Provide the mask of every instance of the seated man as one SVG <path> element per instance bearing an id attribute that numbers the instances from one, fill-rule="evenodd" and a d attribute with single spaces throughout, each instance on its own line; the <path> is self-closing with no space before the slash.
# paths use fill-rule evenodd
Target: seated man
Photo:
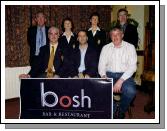
<path id="1" fill-rule="evenodd" d="M 82 30 L 78 32 L 78 38 L 77 38 L 79 42 L 79 44 L 74 50 L 72 57 L 73 64 L 74 70 L 73 75 L 76 77 L 82 78 L 97 77 L 97 65 L 98 61 L 97 58 L 97 54 L 95 50 L 89 46 L 88 47 L 87 39 L 88 41 L 87 32 L 83 30 Z"/>
<path id="2" fill-rule="evenodd" d="M 125 113 L 128 109 L 128 107 L 133 99 L 136 93 L 136 89 L 134 80 L 132 78 L 133 73 L 136 71 L 137 65 L 137 56 L 136 51 L 134 45 L 131 44 L 122 40 L 123 36 L 123 34 L 122 30 L 118 27 L 114 27 L 110 32 L 110 36 L 112 40 L 112 42 L 104 46 L 101 52 L 99 62 L 98 68 L 100 76 L 104 78 L 108 78 L 106 77 L 113 78 L 114 83 L 113 90 L 114 93 L 121 93 L 120 108 L 119 112 L 118 113 L 118 118 L 123 118 L 125 117 Z M 116 108 L 115 102 L 114 104 L 113 111 L 115 117 Z"/>
<path id="3" fill-rule="evenodd" d="M 35 77 L 42 77 L 46 78 L 53 77 L 59 77 L 63 76 L 63 70 L 62 66 L 64 57 L 62 53 L 61 45 L 58 43 L 59 33 L 59 29 L 55 27 L 51 27 L 48 31 L 49 42 L 50 43 L 40 48 L 39 58 L 36 62 L 33 67 L 27 75 L 24 74 L 20 75 L 20 78 Z"/>

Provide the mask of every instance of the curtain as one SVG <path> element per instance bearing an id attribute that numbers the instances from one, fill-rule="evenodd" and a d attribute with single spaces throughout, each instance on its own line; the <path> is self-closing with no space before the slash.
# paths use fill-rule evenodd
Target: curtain
<path id="1" fill-rule="evenodd" d="M 42 11 L 45 13 L 47 20 L 46 25 L 51 26 L 57 26 L 60 30 L 61 32 L 61 25 L 62 21 L 65 17 L 69 17 L 73 20 L 74 24 L 74 32 L 78 33 L 77 32 L 82 29 L 87 29 L 90 27 L 90 23 L 89 19 L 90 15 L 94 12 L 98 12 L 100 15 L 100 27 L 108 31 L 109 29 L 109 25 L 111 21 L 111 6 L 105 5 L 69 5 L 71 6 L 65 5 L 14 5 L 6 5 L 5 8 L 5 66 L 8 67 L 17 67 L 22 66 L 29 65 L 29 47 L 27 41 L 27 31 L 29 26 L 37 24 L 35 22 L 35 15 L 38 11 Z"/>

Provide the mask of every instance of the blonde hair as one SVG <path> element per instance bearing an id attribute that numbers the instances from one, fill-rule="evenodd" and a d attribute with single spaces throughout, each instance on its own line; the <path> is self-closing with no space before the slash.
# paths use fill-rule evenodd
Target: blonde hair
<path id="1" fill-rule="evenodd" d="M 59 33 L 59 29 L 57 27 L 53 26 L 51 26 L 48 31 L 48 35 L 51 31 L 52 30 L 54 30 Z"/>

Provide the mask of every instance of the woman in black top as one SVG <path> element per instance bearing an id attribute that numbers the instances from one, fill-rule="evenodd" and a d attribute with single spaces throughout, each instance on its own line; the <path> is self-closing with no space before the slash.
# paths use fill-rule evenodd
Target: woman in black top
<path id="1" fill-rule="evenodd" d="M 99 57 L 102 47 L 106 44 L 106 32 L 102 29 L 99 28 L 98 23 L 99 25 L 99 20 L 100 18 L 98 13 L 96 12 L 94 13 L 90 16 L 90 20 L 91 26 L 88 30 L 87 34 L 88 36 L 88 42 L 90 45 L 91 46 L 96 49 L 98 56 Z"/>
<path id="2" fill-rule="evenodd" d="M 74 27 L 74 25 L 71 19 L 70 18 L 66 18 L 62 21 L 62 25 L 61 25 L 63 33 L 60 35 L 59 42 L 60 42 L 62 46 L 62 50 L 69 50 L 66 52 L 71 53 L 72 50 L 75 49 L 76 43 L 77 40 L 76 35 L 73 31 Z"/>

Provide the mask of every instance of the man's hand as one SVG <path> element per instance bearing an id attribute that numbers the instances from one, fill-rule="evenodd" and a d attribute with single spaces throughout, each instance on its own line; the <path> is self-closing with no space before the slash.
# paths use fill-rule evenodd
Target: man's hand
<path id="1" fill-rule="evenodd" d="M 100 78 L 103 78 L 107 79 L 107 77 L 108 76 L 104 75 Z"/>
<path id="2" fill-rule="evenodd" d="M 89 78 L 91 77 L 87 74 L 85 74 L 85 78 Z"/>
<path id="3" fill-rule="evenodd" d="M 26 74 L 20 74 L 19 77 L 19 79 L 26 78 L 30 78 L 30 75 Z"/>
<path id="4" fill-rule="evenodd" d="M 77 76 L 73 76 L 75 77 L 71 77 L 74 78 L 80 78 Z"/>
<path id="5" fill-rule="evenodd" d="M 114 93 L 121 93 L 121 88 L 124 81 L 123 79 L 119 79 L 114 85 L 113 90 Z"/>
<path id="6" fill-rule="evenodd" d="M 83 73 L 79 73 L 78 76 L 80 78 L 84 78 L 84 77 Z"/>
<path id="7" fill-rule="evenodd" d="M 52 77 L 55 78 L 60 78 L 60 76 L 56 74 Z"/>

